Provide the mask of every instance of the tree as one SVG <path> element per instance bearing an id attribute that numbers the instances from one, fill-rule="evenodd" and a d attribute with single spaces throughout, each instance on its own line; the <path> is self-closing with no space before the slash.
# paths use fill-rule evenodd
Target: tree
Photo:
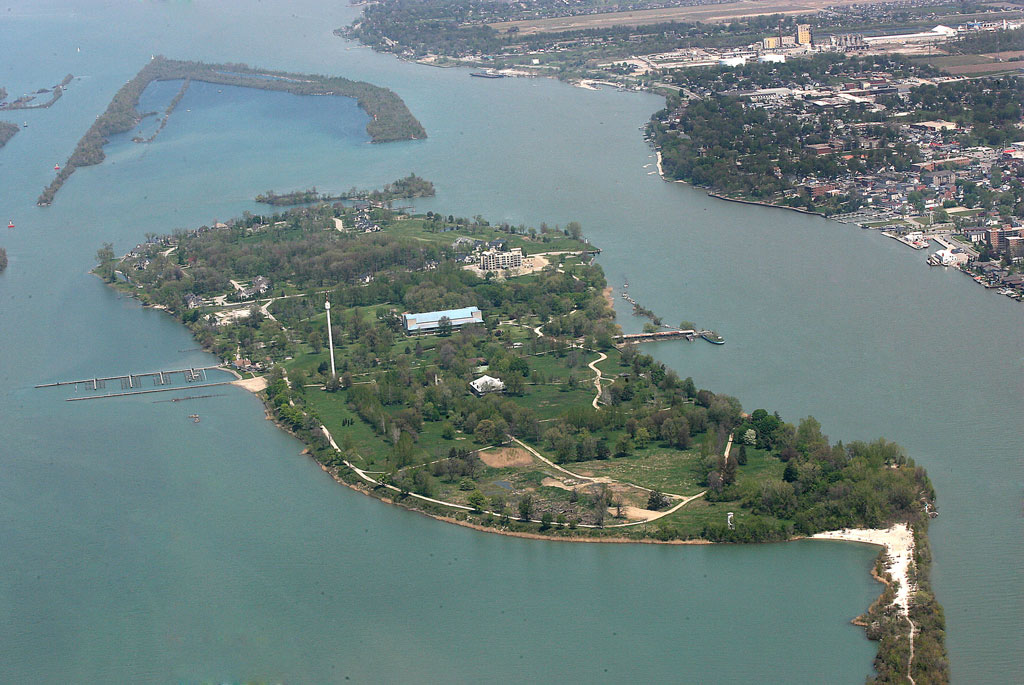
<path id="1" fill-rule="evenodd" d="M 475 511 L 482 511 L 487 499 L 485 495 L 478 490 L 474 490 L 467 498 L 468 503 L 472 506 Z"/>
<path id="2" fill-rule="evenodd" d="M 660 490 L 656 489 L 650 492 L 646 508 L 649 510 L 656 511 L 663 509 L 668 503 L 668 499 Z"/>
<path id="3" fill-rule="evenodd" d="M 550 528 L 552 523 L 554 519 L 553 515 L 550 511 L 546 511 L 542 514 L 541 521 L 541 529 L 546 530 Z"/>
<path id="4" fill-rule="evenodd" d="M 747 460 L 746 445 L 742 443 L 739 448 L 737 459 L 737 463 L 742 466 L 747 464 Z"/>
<path id="5" fill-rule="evenodd" d="M 314 354 L 319 354 L 323 347 L 323 335 L 317 330 L 312 330 L 309 334 L 307 339 Z"/>
<path id="6" fill-rule="evenodd" d="M 529 493 L 525 493 L 520 499 L 518 505 L 519 518 L 524 521 L 528 521 L 530 520 L 533 507 L 533 496 Z"/>
<path id="7" fill-rule="evenodd" d="M 628 456 L 632 450 L 632 441 L 628 435 L 621 435 L 618 439 L 615 446 L 615 456 L 620 457 Z"/>
<path id="8" fill-rule="evenodd" d="M 479 421 L 475 427 L 473 434 L 477 441 L 486 444 L 493 444 L 501 441 L 502 437 L 495 422 L 489 419 L 484 419 Z"/>
<path id="9" fill-rule="evenodd" d="M 437 331 L 439 336 L 444 337 L 449 337 L 452 332 L 452 323 L 450 318 L 446 316 L 442 316 L 438 321 Z"/>
<path id="10" fill-rule="evenodd" d="M 736 475 L 737 467 L 736 460 L 729 457 L 724 457 L 724 463 L 722 469 L 722 478 L 724 485 L 730 485 L 734 483 L 736 479 Z"/>
<path id="11" fill-rule="evenodd" d="M 649 445 L 650 439 L 650 435 L 647 429 L 643 427 L 637 428 L 637 431 L 633 441 L 638 449 L 644 449 Z"/>
<path id="12" fill-rule="evenodd" d="M 569 236 L 575 240 L 579 240 L 582 236 L 582 225 L 575 221 L 570 221 L 566 226 L 566 231 Z"/>
<path id="13" fill-rule="evenodd" d="M 105 242 L 96 254 L 96 259 L 99 266 L 97 270 L 108 282 L 114 282 L 113 268 L 109 265 L 115 258 L 112 242 Z"/>

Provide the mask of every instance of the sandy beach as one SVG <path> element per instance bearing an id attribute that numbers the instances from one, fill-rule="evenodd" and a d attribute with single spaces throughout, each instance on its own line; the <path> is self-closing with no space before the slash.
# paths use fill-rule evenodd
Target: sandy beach
<path id="1" fill-rule="evenodd" d="M 232 382 L 232 384 L 243 388 L 251 392 L 256 393 L 260 392 L 268 387 L 268 382 L 265 376 L 259 376 L 254 378 L 240 379 Z"/>
<path id="2" fill-rule="evenodd" d="M 911 590 L 909 579 L 909 570 L 914 550 L 914 542 L 913 533 L 906 524 L 900 523 L 888 529 L 847 529 L 823 532 L 814 535 L 810 538 L 858 542 L 879 545 L 885 548 L 888 558 L 886 569 L 894 582 L 898 582 L 894 602 L 903 616 L 908 615 Z"/>

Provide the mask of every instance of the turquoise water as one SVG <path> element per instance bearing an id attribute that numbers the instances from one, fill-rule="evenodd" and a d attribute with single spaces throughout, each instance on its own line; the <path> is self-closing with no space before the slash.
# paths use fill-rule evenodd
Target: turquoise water
<path id="1" fill-rule="evenodd" d="M 849 623 L 880 591 L 868 574 L 875 552 L 866 546 L 814 542 L 748 547 L 569 545 L 509 539 L 456 528 L 385 506 L 336 485 L 300 452 L 302 446 L 264 421 L 259 401 L 237 388 L 212 389 L 218 398 L 161 404 L 143 398 L 65 403 L 65 391 L 30 389 L 49 380 L 211 363 L 170 318 L 114 294 L 86 273 L 103 240 L 125 251 L 149 233 L 193 226 L 260 209 L 250 198 L 267 189 L 375 187 L 413 171 L 435 182 L 439 194 L 419 207 L 519 222 L 579 220 L 604 251 L 600 259 L 613 285 L 628 277 L 632 295 L 670 320 L 691 319 L 721 331 L 728 345 L 666 343 L 651 349 L 700 385 L 738 395 L 749 409 L 764 405 L 794 419 L 813 412 L 835 439 L 887 437 L 900 441 L 933 475 L 942 515 L 932 526 L 936 588 L 946 609 L 954 676 L 965 683 L 1022 681 L 1019 576 L 1022 548 L 1020 427 L 1024 349 L 1019 305 L 975 287 L 958 273 L 925 268 L 920 255 L 876 234 L 797 214 L 715 202 L 695 190 L 659 181 L 637 129 L 661 103 L 652 96 L 574 89 L 547 80 L 470 80 L 465 71 L 409 66 L 330 36 L 355 10 L 316 3 L 108 3 L 16 2 L 0 18 L 0 83 L 15 95 L 53 84 L 69 71 L 80 77 L 54 108 L 18 113 L 29 124 L 0 153 L 0 216 L 19 226 L 0 237 L 12 260 L 0 287 L 0 682 L 61 682 L 279 679 L 297 683 L 352 680 L 505 681 L 512 679 L 863 682 L 875 648 Z M 426 141 L 369 145 L 364 115 L 351 101 L 194 84 L 154 144 L 139 145 L 117 136 L 103 165 L 77 171 L 49 208 L 35 208 L 35 198 L 118 87 L 158 52 L 173 58 L 244 62 L 283 70 L 338 74 L 393 87 L 431 134 Z M 178 87 L 156 83 L 145 95 L 161 110 Z M 625 328 L 641 325 L 619 310 Z M 122 33 L 111 46 L 110 25 Z"/>

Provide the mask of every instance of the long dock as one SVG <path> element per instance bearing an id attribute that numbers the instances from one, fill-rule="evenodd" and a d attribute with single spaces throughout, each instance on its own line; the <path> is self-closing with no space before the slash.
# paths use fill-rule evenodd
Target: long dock
<path id="1" fill-rule="evenodd" d="M 126 374 L 67 381 L 61 381 L 36 385 L 35 388 L 44 388 L 71 385 L 91 385 L 94 391 L 104 387 L 107 381 L 120 381 L 123 389 L 134 390 L 139 386 L 144 378 L 153 378 L 154 385 L 165 385 L 170 381 L 170 377 L 175 374 L 183 374 L 187 383 L 193 383 L 200 380 L 207 381 L 206 371 L 223 368 L 214 364 L 213 366 L 197 367 L 176 370 Z"/>
<path id="2" fill-rule="evenodd" d="M 178 386 L 167 388 L 161 388 L 137 390 L 122 392 L 79 397 L 66 398 L 66 401 L 78 401 L 130 396 L 153 393 L 166 392 L 198 388 L 202 388 L 226 385 L 230 384 L 234 381 L 223 381 L 187 386 Z"/>
<path id="3" fill-rule="evenodd" d="M 682 338 L 692 341 L 702 332 L 691 329 L 685 329 L 683 330 L 674 330 L 660 331 L 649 333 L 637 333 L 614 336 L 615 340 L 620 343 L 649 342 L 670 339 Z"/>

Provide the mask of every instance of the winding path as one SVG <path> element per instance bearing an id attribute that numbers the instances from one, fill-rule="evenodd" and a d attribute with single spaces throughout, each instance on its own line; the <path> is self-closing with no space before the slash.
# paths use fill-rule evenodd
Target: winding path
<path id="1" fill-rule="evenodd" d="M 602 388 L 601 384 L 602 378 L 602 371 L 595 365 L 607 359 L 607 355 L 603 352 L 599 352 L 599 357 L 588 365 L 595 373 L 594 383 L 596 391 L 595 397 L 592 403 L 593 408 L 598 409 L 598 403 L 602 393 Z"/>

